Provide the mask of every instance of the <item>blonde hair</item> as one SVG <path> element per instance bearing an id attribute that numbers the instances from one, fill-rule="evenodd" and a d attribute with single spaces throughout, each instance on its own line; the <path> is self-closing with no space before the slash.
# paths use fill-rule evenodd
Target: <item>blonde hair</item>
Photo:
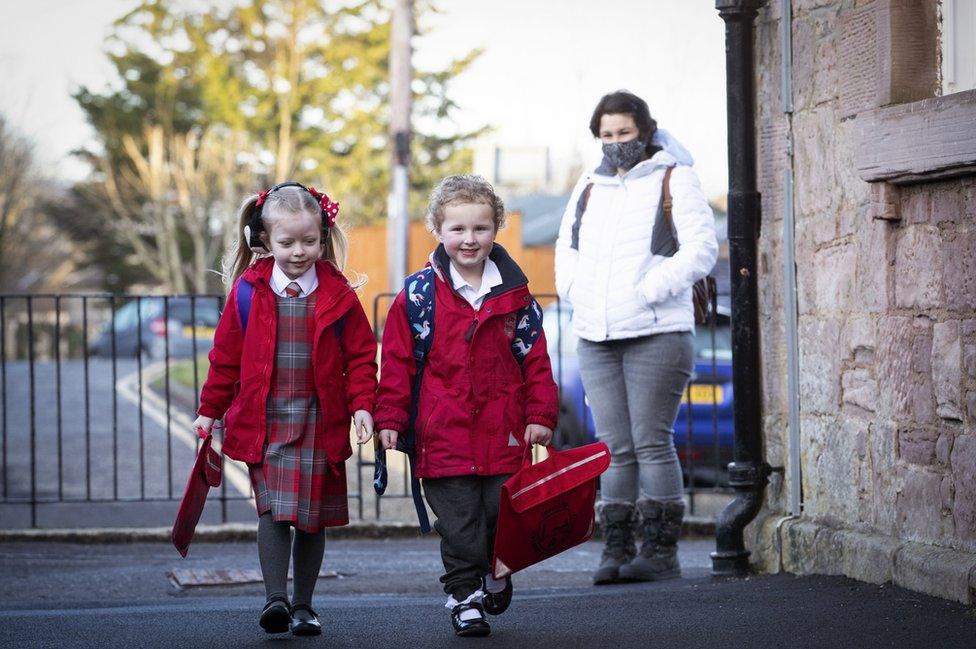
<path id="1" fill-rule="evenodd" d="M 489 182 L 479 175 L 452 175 L 444 178 L 435 186 L 430 195 L 425 220 L 428 230 L 433 233 L 439 233 L 444 219 L 444 211 L 447 206 L 462 204 L 484 204 L 492 210 L 494 223 L 496 232 L 505 226 L 505 211 L 503 202 Z"/>
<path id="2" fill-rule="evenodd" d="M 306 214 L 318 219 L 322 218 L 321 208 L 309 192 L 301 187 L 289 186 L 274 191 L 267 195 L 261 210 L 261 220 L 264 232 L 269 233 L 274 222 L 286 217 L 302 214 Z M 254 194 L 244 200 L 237 213 L 237 222 L 238 244 L 233 256 L 226 253 L 222 261 L 222 272 L 228 291 L 236 281 L 255 260 L 268 256 L 270 253 L 256 253 L 252 251 L 244 233 L 244 228 L 250 223 L 256 208 L 258 194 Z M 341 226 L 337 223 L 330 227 L 323 225 L 322 234 L 322 252 L 319 258 L 327 261 L 343 273 L 348 257 L 348 238 Z M 364 279 L 357 279 L 354 289 L 366 282 Z"/>

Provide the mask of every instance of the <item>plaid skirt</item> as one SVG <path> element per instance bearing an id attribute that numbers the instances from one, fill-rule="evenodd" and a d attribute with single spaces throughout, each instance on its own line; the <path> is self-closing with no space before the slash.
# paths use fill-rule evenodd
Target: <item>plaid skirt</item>
<path id="1" fill-rule="evenodd" d="M 258 516 L 270 511 L 274 520 L 291 522 L 296 529 L 314 533 L 324 528 L 349 524 L 345 464 L 329 464 L 322 444 L 324 433 L 323 419 L 315 390 L 310 358 L 313 343 L 315 292 L 308 297 L 284 298 L 276 295 L 278 316 L 276 349 L 272 383 L 266 406 L 268 428 L 262 463 L 248 465 Z"/>

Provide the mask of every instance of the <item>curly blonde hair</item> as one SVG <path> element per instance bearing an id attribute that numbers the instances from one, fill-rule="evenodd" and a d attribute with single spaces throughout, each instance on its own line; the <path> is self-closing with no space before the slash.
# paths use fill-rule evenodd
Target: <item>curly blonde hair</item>
<path id="1" fill-rule="evenodd" d="M 494 225 L 496 231 L 505 226 L 505 211 L 503 201 L 496 193 L 492 185 L 481 176 L 477 175 L 453 175 L 444 178 L 436 185 L 429 196 L 428 207 L 425 218 L 427 229 L 432 233 L 439 234 L 444 218 L 444 211 L 447 206 L 462 204 L 483 204 L 492 209 Z"/>

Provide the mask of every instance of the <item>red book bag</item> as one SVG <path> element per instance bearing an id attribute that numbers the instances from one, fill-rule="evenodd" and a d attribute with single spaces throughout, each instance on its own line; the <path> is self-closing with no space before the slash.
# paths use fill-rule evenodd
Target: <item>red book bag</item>
<path id="1" fill-rule="evenodd" d="M 531 453 L 527 445 L 522 469 L 510 477 L 502 486 L 492 565 L 493 577 L 499 579 L 564 551 L 588 540 L 594 531 L 594 510 L 598 478 L 610 465 L 610 451 L 605 443 L 598 442 L 558 452 L 550 446 L 548 459 L 531 465 Z"/>
<path id="2" fill-rule="evenodd" d="M 212 447 L 212 435 L 207 435 L 202 444 L 188 479 L 184 495 L 178 510 L 171 534 L 172 542 L 182 556 L 186 557 L 195 529 L 203 511 L 210 488 L 219 486 L 221 482 L 221 456 Z"/>

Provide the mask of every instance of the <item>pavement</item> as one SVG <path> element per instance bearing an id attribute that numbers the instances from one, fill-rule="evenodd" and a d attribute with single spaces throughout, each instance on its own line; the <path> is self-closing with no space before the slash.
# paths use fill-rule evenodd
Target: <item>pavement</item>
<path id="1" fill-rule="evenodd" d="M 492 621 L 492 636 L 487 639 L 461 639 L 454 637 L 438 580 L 440 566 L 437 537 L 381 539 L 329 538 L 323 570 L 336 576 L 319 579 L 315 604 L 326 630 L 319 639 L 264 634 L 256 622 L 263 600 L 262 583 L 178 588 L 170 576 L 175 569 L 218 574 L 252 573 L 259 568 L 253 542 L 195 543 L 184 560 L 167 543 L 83 544 L 34 540 L 0 542 L 0 647 L 235 647 L 296 645 L 347 647 L 456 647 L 467 644 L 497 647 L 705 647 L 884 647 L 941 649 L 976 647 L 976 609 L 894 587 L 865 584 L 840 577 L 765 575 L 736 579 L 711 577 L 709 553 L 715 545 L 709 538 L 683 539 L 680 545 L 683 578 L 663 582 L 592 587 L 589 574 L 600 556 L 600 542 L 587 543 L 515 575 L 515 598 L 509 611 Z"/>

